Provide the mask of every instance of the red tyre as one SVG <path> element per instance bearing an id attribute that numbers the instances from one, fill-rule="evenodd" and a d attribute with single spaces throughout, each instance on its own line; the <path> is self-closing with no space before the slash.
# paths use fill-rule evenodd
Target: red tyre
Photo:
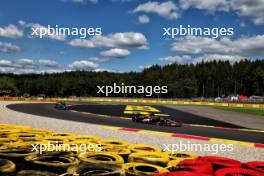
<path id="1" fill-rule="evenodd" d="M 237 167 L 242 167 L 242 163 L 236 160 L 224 157 L 208 156 L 204 156 L 199 158 L 201 161 L 205 161 L 210 162 L 213 166 L 215 170 L 222 168 Z"/>
<path id="2" fill-rule="evenodd" d="M 186 171 L 194 172 L 199 173 L 209 174 L 213 175 L 214 173 L 213 167 L 211 163 L 209 162 L 196 159 L 186 159 L 182 161 L 179 164 L 179 170 Z"/>
<path id="3" fill-rule="evenodd" d="M 253 162 L 249 162 L 245 164 L 246 167 L 260 172 L 264 173 L 264 162 L 262 161 L 251 161 Z"/>
<path id="4" fill-rule="evenodd" d="M 166 173 L 160 174 L 156 174 L 152 176 L 214 176 L 210 174 L 199 173 L 195 172 L 181 171 L 177 171 L 175 172 Z"/>
<path id="5" fill-rule="evenodd" d="M 218 169 L 220 170 L 216 171 L 215 176 L 241 176 L 239 175 L 244 176 L 264 176 L 264 174 L 256 171 L 242 168 L 226 168 L 222 169 Z"/>

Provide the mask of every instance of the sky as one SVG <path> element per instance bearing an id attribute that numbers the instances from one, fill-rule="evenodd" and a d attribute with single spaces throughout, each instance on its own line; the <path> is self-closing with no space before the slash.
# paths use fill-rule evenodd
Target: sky
<path id="1" fill-rule="evenodd" d="M 228 60 L 232 63 L 246 58 L 252 60 L 264 58 L 264 0 L 173 0 L 169 1 L 163 0 L 158 1 L 140 0 L 28 0 L 24 1 L 18 0 L 1 0 L 0 5 L 0 73 L 12 73 L 16 74 L 73 71 L 77 70 L 122 72 L 139 71 L 154 64 L 162 65 L 174 63 L 185 64 L 214 60 Z M 186 27 L 193 28 L 210 29 L 217 28 L 232 29 L 232 35 L 225 34 L 216 36 L 210 35 L 176 35 L 172 38 L 171 33 L 166 36 L 164 29 Z M 69 28 L 69 30 L 77 29 L 78 33 L 81 28 L 87 29 L 91 28 L 92 32 L 85 35 L 78 35 L 46 34 L 40 37 L 40 30 L 47 32 L 48 26 L 52 28 Z M 35 28 L 36 33 L 32 34 Z"/>

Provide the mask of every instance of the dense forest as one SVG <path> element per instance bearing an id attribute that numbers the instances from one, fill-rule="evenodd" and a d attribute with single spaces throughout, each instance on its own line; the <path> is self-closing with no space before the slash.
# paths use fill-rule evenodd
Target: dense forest
<path id="1" fill-rule="evenodd" d="M 228 61 L 219 61 L 203 62 L 193 65 L 194 64 L 182 65 L 177 63 L 163 66 L 153 65 L 152 67 L 145 69 L 141 72 L 114 73 L 104 72 L 79 71 L 50 74 L 28 74 L 24 75 L 4 74 L 0 74 L 0 90 L 7 90 L 11 90 L 12 96 L 20 96 L 27 94 L 34 96 L 41 94 L 44 94 L 48 97 L 89 96 L 103 96 L 97 93 L 97 85 L 113 85 L 113 83 L 131 85 L 136 86 L 140 85 L 144 86 L 153 85 L 168 85 L 168 94 L 154 95 L 153 97 L 173 98 L 208 97 L 228 96 L 232 94 L 255 95 L 264 96 L 264 60 L 248 61 L 250 60 L 244 60 L 232 64 Z M 115 95 L 110 96 L 129 97 L 142 97 L 142 95 L 129 94 L 127 95 Z"/>

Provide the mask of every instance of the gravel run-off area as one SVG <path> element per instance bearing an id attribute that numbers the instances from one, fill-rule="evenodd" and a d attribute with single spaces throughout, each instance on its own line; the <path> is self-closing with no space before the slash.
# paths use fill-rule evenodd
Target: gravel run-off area
<path id="1" fill-rule="evenodd" d="M 130 143 L 150 144 L 164 149 L 164 144 L 181 144 L 179 143 L 188 144 L 188 143 L 195 144 L 202 144 L 203 146 L 206 144 L 212 145 L 215 143 L 205 141 L 189 139 L 178 138 L 172 137 L 162 136 L 150 134 L 143 134 L 125 131 L 118 131 L 116 130 L 103 128 L 103 126 L 86 123 L 69 121 L 57 119 L 46 117 L 38 116 L 22 113 L 10 110 L 6 106 L 10 104 L 25 103 L 30 103 L 27 102 L 1 101 L 0 102 L 0 122 L 1 124 L 5 123 L 19 125 L 31 126 L 35 128 L 52 130 L 59 132 L 66 132 L 78 134 L 86 134 L 95 135 L 102 138 L 112 138 L 117 139 L 124 140 Z M 264 149 L 262 148 L 249 147 L 238 145 L 234 145 L 234 150 L 230 152 L 231 151 L 219 152 L 215 155 L 224 156 L 242 161 L 242 162 L 259 160 L 257 161 L 264 161 Z M 212 152 L 202 151 L 195 152 L 200 155 L 212 155 Z"/>

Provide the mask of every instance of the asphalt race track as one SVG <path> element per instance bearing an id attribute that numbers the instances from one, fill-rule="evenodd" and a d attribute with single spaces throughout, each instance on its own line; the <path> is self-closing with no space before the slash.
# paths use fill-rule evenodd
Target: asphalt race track
<path id="1" fill-rule="evenodd" d="M 216 126 L 226 127 L 235 128 L 242 128 L 242 127 L 235 125 L 207 118 L 199 116 L 184 112 L 169 108 L 162 106 L 152 106 L 154 105 L 150 106 L 155 108 L 161 111 L 161 113 L 168 114 L 170 118 L 172 118 L 181 121 L 182 123 L 193 124 L 207 125 Z M 77 105 L 75 106 L 71 106 L 69 110 L 73 110 L 83 112 L 88 112 L 98 114 L 114 116 L 125 117 L 129 117 L 130 116 L 123 113 L 123 112 L 126 106 L 127 105 Z"/>
<path id="2" fill-rule="evenodd" d="M 74 112 L 55 109 L 53 103 L 33 103 L 25 104 L 14 104 L 6 106 L 10 109 L 21 112 L 36 115 L 42 116 L 73 121 L 83 122 L 104 125 L 132 128 L 165 132 L 174 133 L 178 133 L 201 136 L 206 137 L 210 137 L 226 139 L 258 143 L 262 143 L 264 138 L 264 133 L 234 130 L 229 130 L 218 128 L 195 127 L 191 126 L 175 127 L 163 127 L 155 125 L 150 125 L 138 123 L 134 123 L 129 120 L 121 118 L 112 118 L 86 114 L 82 113 L 81 112 L 90 112 L 93 113 L 118 116 L 122 114 L 125 105 L 102 105 L 86 104 L 74 105 L 70 107 L 72 109 L 76 111 L 82 111 L 80 112 Z M 232 127 L 239 127 L 234 125 L 214 120 L 199 116 L 197 116 L 172 109 L 161 106 L 152 106 L 158 109 L 163 113 L 169 114 L 172 118 L 176 118 L 181 121 L 185 123 L 194 123 L 199 124 L 219 126 Z"/>

